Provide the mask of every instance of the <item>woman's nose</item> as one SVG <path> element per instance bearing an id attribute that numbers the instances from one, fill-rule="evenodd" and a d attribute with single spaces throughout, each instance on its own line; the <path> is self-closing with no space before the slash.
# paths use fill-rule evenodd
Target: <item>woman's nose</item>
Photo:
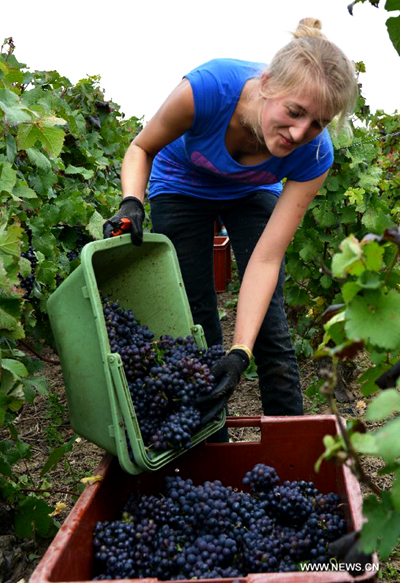
<path id="1" fill-rule="evenodd" d="M 310 127 L 310 122 L 308 121 L 302 121 L 292 126 L 289 131 L 290 131 L 291 139 L 296 142 L 299 143 L 303 141 L 309 131 Z"/>

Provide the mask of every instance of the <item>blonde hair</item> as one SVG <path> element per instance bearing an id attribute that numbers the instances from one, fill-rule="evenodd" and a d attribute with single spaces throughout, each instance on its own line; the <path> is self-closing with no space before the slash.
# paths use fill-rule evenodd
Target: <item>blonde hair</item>
<path id="1" fill-rule="evenodd" d="M 321 31 L 321 21 L 314 18 L 304 18 L 299 23 L 293 35 L 293 40 L 276 53 L 266 71 L 267 75 L 262 75 L 260 84 L 257 89 L 259 99 L 267 97 L 281 97 L 289 93 L 306 94 L 311 92 L 319 104 L 320 111 L 328 112 L 330 117 L 338 117 L 337 130 L 338 132 L 355 108 L 358 94 L 358 87 L 354 65 L 336 45 L 327 39 Z"/>

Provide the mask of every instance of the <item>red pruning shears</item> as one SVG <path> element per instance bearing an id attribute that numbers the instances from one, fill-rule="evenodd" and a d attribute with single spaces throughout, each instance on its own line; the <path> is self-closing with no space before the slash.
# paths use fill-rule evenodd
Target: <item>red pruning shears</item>
<path id="1" fill-rule="evenodd" d="M 126 218 L 122 218 L 120 221 L 119 226 L 117 231 L 112 231 L 111 234 L 113 236 L 118 236 L 123 234 L 129 231 L 131 223 L 130 219 Z"/>

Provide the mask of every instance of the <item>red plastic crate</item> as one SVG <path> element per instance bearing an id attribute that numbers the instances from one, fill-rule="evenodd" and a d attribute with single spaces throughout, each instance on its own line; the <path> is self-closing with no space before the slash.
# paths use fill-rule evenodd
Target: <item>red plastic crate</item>
<path id="1" fill-rule="evenodd" d="M 261 441 L 210 444 L 203 442 L 156 472 L 145 473 L 134 476 L 123 472 L 116 458 L 107 455 L 94 473 L 104 475 L 103 480 L 87 487 L 72 510 L 30 579 L 30 583 L 58 583 L 75 582 L 86 583 L 94 577 L 93 564 L 92 532 L 97 520 L 114 520 L 130 493 L 156 494 L 164 490 L 164 476 L 179 474 L 183 479 L 191 478 L 196 485 L 208 480 L 221 480 L 224 484 L 242 489 L 242 477 L 257 463 L 263 463 L 273 466 L 282 480 L 311 480 L 322 493 L 336 492 L 341 498 L 349 532 L 360 528 L 362 523 L 361 505 L 362 501 L 359 484 L 348 468 L 324 461 L 318 474 L 314 473 L 314 464 L 324 449 L 321 439 L 326 435 L 336 435 L 337 429 L 335 416 L 227 418 L 227 427 L 260 427 Z M 304 572 L 253 574 L 237 579 L 242 583 L 319 583 L 376 582 L 376 572 L 368 572 L 355 578 L 345 572 L 332 572 Z M 233 583 L 231 578 L 199 580 L 196 583 Z M 130 583 L 159 583 L 156 577 L 143 579 L 130 579 Z M 378 561 L 374 555 L 375 566 Z"/>
<path id="2" fill-rule="evenodd" d="M 231 251 L 230 240 L 228 236 L 214 236 L 214 274 L 215 288 L 216 292 L 222 292 L 226 291 L 227 282 L 231 281 Z"/>

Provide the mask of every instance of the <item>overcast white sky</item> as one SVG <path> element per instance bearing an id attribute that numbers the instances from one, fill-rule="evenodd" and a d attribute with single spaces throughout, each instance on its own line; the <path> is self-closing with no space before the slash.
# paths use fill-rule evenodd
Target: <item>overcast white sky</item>
<path id="1" fill-rule="evenodd" d="M 291 39 L 290 34 L 302 17 L 310 16 L 322 19 L 323 29 L 328 38 L 340 46 L 351 59 L 364 61 L 368 72 L 360 76 L 364 93 L 373 111 L 379 108 L 391 113 L 400 108 L 399 73 L 400 60 L 388 37 L 384 20 L 398 13 L 387 13 L 384 9 L 385 0 L 381 0 L 381 8 L 375 9 L 367 3 L 355 5 L 353 18 L 347 11 L 348 0 L 249 0 L 238 2 L 231 0 L 136 0 L 129 2 L 118 0 L 71 0 L 64 2 L 53 0 L 20 0 L 16 2 L 2 2 L 0 17 L 0 41 L 12 35 L 16 46 L 16 57 L 34 70 L 55 69 L 74 82 L 87 75 L 101 74 L 101 86 L 106 90 L 106 97 L 118 103 L 125 114 L 149 119 L 183 75 L 197 65 L 216 57 L 229 57 L 268 62 L 276 51 Z"/>

